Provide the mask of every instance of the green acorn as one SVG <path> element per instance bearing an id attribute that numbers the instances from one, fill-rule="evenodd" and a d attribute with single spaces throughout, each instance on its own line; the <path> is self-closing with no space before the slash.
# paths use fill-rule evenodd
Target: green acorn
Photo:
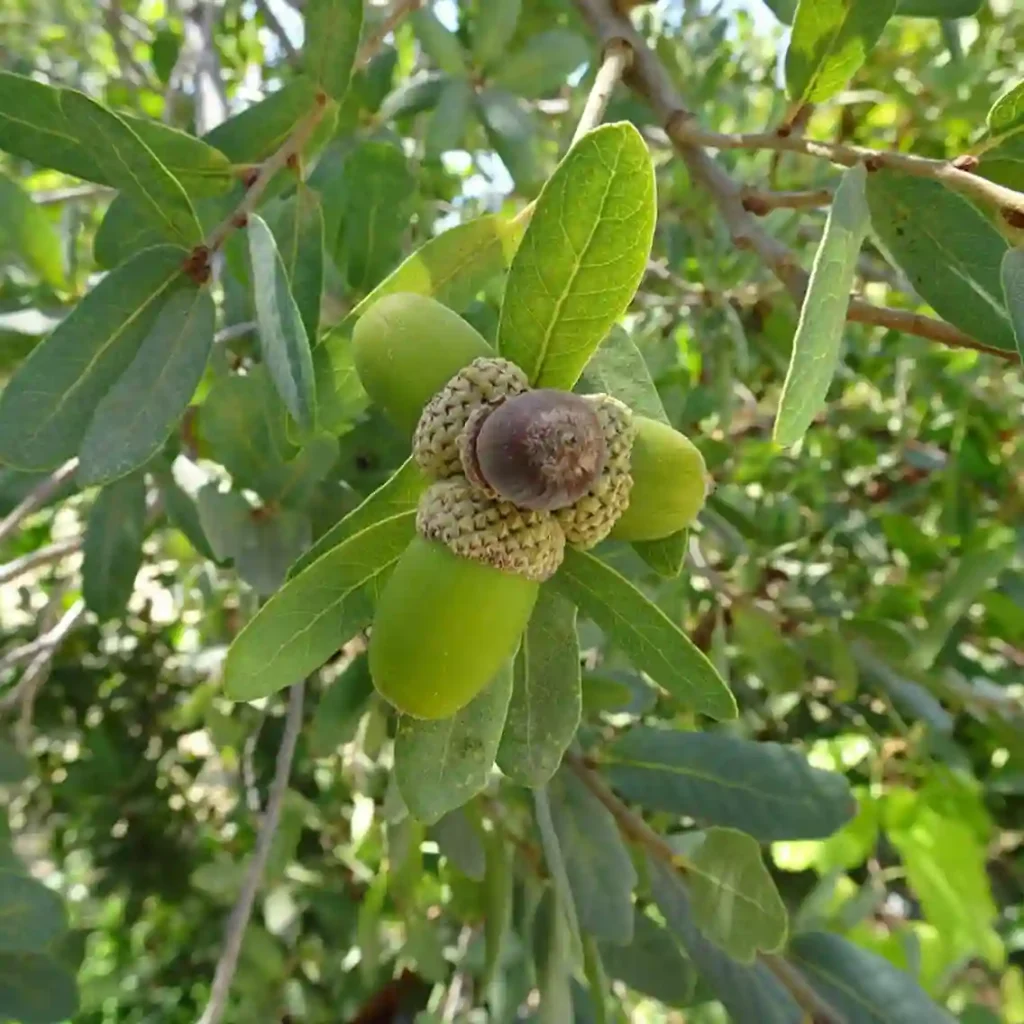
<path id="1" fill-rule="evenodd" d="M 373 402 L 380 405 L 401 430 L 411 435 L 426 405 L 458 371 L 479 357 L 494 356 L 493 351 L 482 336 L 460 316 L 432 298 L 410 293 L 395 293 L 377 300 L 357 322 L 352 334 L 354 365 L 360 380 Z"/>
<path id="2" fill-rule="evenodd" d="M 654 540 L 666 537 L 691 524 L 703 506 L 707 492 L 708 477 L 705 462 L 700 452 L 687 437 L 669 426 L 643 416 L 635 416 L 636 434 L 630 458 L 630 470 L 633 482 L 628 504 L 611 529 L 611 537 L 628 541 Z"/>

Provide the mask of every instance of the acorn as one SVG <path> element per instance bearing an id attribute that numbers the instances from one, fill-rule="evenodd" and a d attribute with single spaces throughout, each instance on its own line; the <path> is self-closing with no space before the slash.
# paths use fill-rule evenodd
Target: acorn
<path id="1" fill-rule="evenodd" d="M 508 399 L 494 409 L 482 409 L 470 422 L 460 439 L 461 464 L 467 478 L 482 490 L 503 498 L 524 509 L 551 511 L 569 507 L 589 491 L 603 470 L 607 459 L 607 446 L 601 422 L 593 406 L 578 395 L 554 390 L 543 389 L 531 391 Z"/>
<path id="2" fill-rule="evenodd" d="M 352 334 L 354 364 L 361 383 L 374 403 L 379 404 L 401 431 L 412 434 L 427 403 L 461 369 L 479 357 L 493 356 L 494 352 L 483 337 L 458 314 L 432 298 L 412 293 L 394 293 L 377 300 L 358 320 Z"/>
<path id="3" fill-rule="evenodd" d="M 401 556 L 378 601 L 369 646 L 369 667 L 376 690 L 400 712 L 421 719 L 448 718 L 470 701 L 494 677 L 506 660 L 514 655 L 534 607 L 540 583 L 517 573 L 502 571 L 483 561 L 457 555 L 442 542 L 417 536 Z"/>
<path id="4" fill-rule="evenodd" d="M 630 470 L 633 482 L 628 504 L 611 529 L 610 537 L 627 541 L 655 540 L 669 536 L 692 523 L 703 506 L 706 497 L 708 477 L 705 462 L 700 452 L 686 436 L 663 423 L 641 416 L 634 416 L 636 434 L 630 458 Z"/>

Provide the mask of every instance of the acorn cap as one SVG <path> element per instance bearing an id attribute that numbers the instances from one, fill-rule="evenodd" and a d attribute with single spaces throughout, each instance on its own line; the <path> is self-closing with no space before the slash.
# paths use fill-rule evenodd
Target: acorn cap
<path id="1" fill-rule="evenodd" d="M 520 508 L 508 501 L 486 497 L 473 487 L 465 477 L 456 476 L 432 485 L 421 497 L 417 513 L 417 530 L 422 537 L 442 542 L 456 555 L 487 564 L 504 572 L 539 581 L 547 580 L 556 572 L 564 556 L 565 536 L 551 513 Z"/>
<path id="2" fill-rule="evenodd" d="M 459 449 L 459 438 L 475 410 L 496 406 L 509 397 L 530 390 L 526 375 L 512 362 L 499 358 L 477 358 L 453 376 L 425 407 L 417 425 L 413 440 L 413 453 L 418 465 L 431 478 L 444 479 L 463 472 Z"/>
<path id="3" fill-rule="evenodd" d="M 595 483 L 570 507 L 558 510 L 555 514 L 569 544 L 584 549 L 591 548 L 607 537 L 629 504 L 633 481 L 631 473 L 631 454 L 636 433 L 636 427 L 632 413 L 624 403 L 608 395 L 599 394 L 582 396 L 595 412 L 605 438 L 606 456 L 604 468 Z"/>

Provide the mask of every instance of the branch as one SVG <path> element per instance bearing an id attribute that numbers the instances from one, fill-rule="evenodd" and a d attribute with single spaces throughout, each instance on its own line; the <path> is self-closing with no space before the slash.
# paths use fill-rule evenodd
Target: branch
<path id="1" fill-rule="evenodd" d="M 625 78 L 634 90 L 648 101 L 695 181 L 703 185 L 713 198 L 737 248 L 754 252 L 783 283 L 795 302 L 802 303 L 809 279 L 791 249 L 767 232 L 743 206 L 743 190 L 724 168 L 686 134 L 692 129 L 693 118 L 659 60 L 626 18 L 615 12 L 609 0 L 573 0 L 581 14 L 601 40 L 622 39 L 634 49 L 633 63 Z M 979 350 L 1012 361 L 1018 360 L 1016 354 L 987 346 L 949 324 L 926 316 L 896 309 L 877 307 L 858 299 L 851 299 L 847 314 L 849 320 L 886 327 L 938 341 L 951 347 Z"/>
<path id="2" fill-rule="evenodd" d="M 283 736 L 276 760 L 275 772 L 268 796 L 266 811 L 260 827 L 254 852 L 241 892 L 228 920 L 224 944 L 213 979 L 209 1000 L 197 1024 L 218 1024 L 224 1015 L 244 936 L 271 849 L 288 785 L 292 762 L 302 721 L 305 683 L 301 682 L 291 688 Z"/>
<path id="3" fill-rule="evenodd" d="M 584 110 L 577 125 L 571 144 L 575 144 L 581 137 L 598 126 L 601 122 L 615 88 L 632 62 L 633 51 L 628 42 L 618 38 L 609 40 L 605 47 L 602 61 L 588 96 Z"/>
<path id="4" fill-rule="evenodd" d="M 620 830 L 624 835 L 685 876 L 686 868 L 670 845 L 641 818 L 628 808 L 590 767 L 584 758 L 572 751 L 566 751 L 565 762 L 587 788 L 611 814 Z M 814 991 L 798 971 L 780 957 L 760 954 L 759 959 L 775 976 L 797 1004 L 815 1024 L 845 1024 L 837 1012 Z"/>
<path id="5" fill-rule="evenodd" d="M 775 133 L 720 133 L 704 129 L 691 117 L 675 126 L 673 140 L 715 149 L 771 150 L 797 153 L 826 159 L 837 165 L 852 166 L 863 161 L 871 171 L 886 168 L 938 181 L 953 189 L 997 207 L 1009 224 L 1024 216 L 1024 194 L 975 174 L 953 161 L 933 159 L 913 154 L 881 150 L 854 145 L 816 141 L 796 134 L 782 135 Z"/>
<path id="6" fill-rule="evenodd" d="M 74 472 L 79 461 L 75 458 L 67 462 L 34 488 L 0 523 L 0 543 L 7 539 L 29 515 L 45 504 Z"/>
<path id="7" fill-rule="evenodd" d="M 321 90 L 317 95 L 315 107 L 297 126 L 281 147 L 263 163 L 257 176 L 234 211 L 225 218 L 210 234 L 204 244 L 207 254 L 217 251 L 234 229 L 245 226 L 248 218 L 254 211 L 273 178 L 296 158 L 311 136 L 322 118 L 328 99 L 327 94 Z"/>
<path id="8" fill-rule="evenodd" d="M 831 188 L 797 191 L 778 191 L 764 190 L 753 187 L 744 187 L 741 193 L 741 201 L 747 211 L 758 216 L 763 216 L 776 209 L 801 209 L 828 206 L 832 201 L 834 192 Z"/>
<path id="9" fill-rule="evenodd" d="M 56 562 L 68 555 L 74 553 L 81 547 L 82 537 L 73 537 L 36 550 L 0 566 L 0 584 L 5 584 L 18 577 L 36 568 Z"/>
<path id="10" fill-rule="evenodd" d="M 79 599 L 64 614 L 55 625 L 42 636 L 38 642 L 42 647 L 22 675 L 19 681 L 0 700 L 0 712 L 6 711 L 17 705 L 21 705 L 21 714 L 18 729 L 19 745 L 27 747 L 27 737 L 30 730 L 35 698 L 49 676 L 53 660 L 60 645 L 75 626 L 85 611 L 84 601 Z M 58 609 L 62 591 L 58 590 L 44 614 L 52 614 L 51 609 Z"/>
<path id="11" fill-rule="evenodd" d="M 360 48 L 357 55 L 355 65 L 357 69 L 364 67 L 375 55 L 388 35 L 393 32 L 400 22 L 420 8 L 425 0 L 395 0 L 394 5 L 378 27 L 365 41 Z"/>

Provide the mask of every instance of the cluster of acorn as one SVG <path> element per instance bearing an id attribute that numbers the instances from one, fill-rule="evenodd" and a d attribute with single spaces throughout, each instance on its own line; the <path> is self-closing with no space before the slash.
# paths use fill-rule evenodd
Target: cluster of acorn
<path id="1" fill-rule="evenodd" d="M 355 367 L 368 394 L 412 440 L 414 458 L 431 482 L 417 506 L 417 535 L 397 563 L 378 600 L 369 647 L 369 668 L 377 690 L 402 713 L 429 719 L 449 717 L 470 701 L 514 654 L 531 615 L 541 583 L 558 570 L 567 544 L 588 549 L 608 536 L 627 541 L 660 539 L 688 526 L 703 505 L 707 476 L 701 454 L 685 436 L 661 423 L 635 414 L 613 397 L 533 388 L 520 368 L 497 355 L 473 327 L 447 307 L 427 297 L 400 292 L 377 301 L 357 323 L 353 335 Z"/>

